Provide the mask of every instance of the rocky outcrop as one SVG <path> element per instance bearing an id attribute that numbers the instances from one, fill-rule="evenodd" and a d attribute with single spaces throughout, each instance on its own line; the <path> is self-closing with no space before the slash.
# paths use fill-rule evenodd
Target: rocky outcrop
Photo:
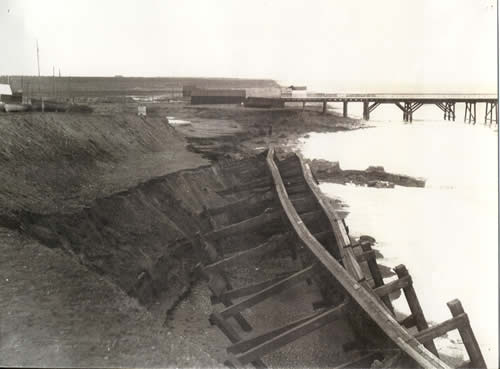
<path id="1" fill-rule="evenodd" d="M 357 185 L 365 185 L 370 187 L 383 188 L 392 188 L 396 185 L 410 187 L 425 187 L 425 179 L 398 174 L 389 173 L 385 171 L 384 167 L 380 166 L 371 166 L 364 170 L 342 170 L 338 162 L 332 162 L 320 159 L 315 159 L 308 161 L 315 175 L 318 180 L 344 184 L 349 183 L 353 183 Z"/>

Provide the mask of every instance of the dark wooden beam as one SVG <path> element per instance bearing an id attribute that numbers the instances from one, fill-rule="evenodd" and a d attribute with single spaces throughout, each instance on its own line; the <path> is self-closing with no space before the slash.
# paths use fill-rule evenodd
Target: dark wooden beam
<path id="1" fill-rule="evenodd" d="M 466 326 L 468 321 L 466 314 L 462 313 L 439 324 L 418 332 L 415 336 L 420 342 L 425 343 L 444 335 L 448 332 L 455 329 Z"/>
<path id="2" fill-rule="evenodd" d="M 252 361 L 261 357 L 268 353 L 276 350 L 281 347 L 294 341 L 301 337 L 318 329 L 344 316 L 344 315 L 347 304 L 346 302 L 338 306 L 330 309 L 300 324 L 242 353 L 235 355 L 234 359 L 231 361 L 241 365 L 245 365 Z"/>
<path id="3" fill-rule="evenodd" d="M 274 251 L 286 245 L 288 235 L 284 234 L 274 236 L 269 239 L 265 242 L 253 248 L 238 252 L 227 257 L 223 259 L 217 260 L 216 262 L 206 265 L 204 268 L 206 272 L 210 272 L 215 269 L 220 269 L 230 267 L 236 265 L 240 263 L 247 263 L 253 258 L 262 256 L 266 254 Z"/>
<path id="4" fill-rule="evenodd" d="M 287 331 L 308 321 L 317 317 L 325 311 L 320 311 L 294 321 L 278 328 L 271 330 L 267 332 L 238 342 L 227 348 L 228 353 L 237 354 L 250 350 L 250 349 L 267 341 L 278 336 Z"/>
<path id="5" fill-rule="evenodd" d="M 292 273 L 287 273 L 286 275 L 270 279 L 263 282 L 248 285 L 240 288 L 228 290 L 222 293 L 218 296 L 211 297 L 212 303 L 218 303 L 222 299 L 235 299 L 251 295 L 260 292 L 265 289 L 289 277 Z"/>
<path id="6" fill-rule="evenodd" d="M 255 217 L 233 224 L 227 226 L 217 230 L 205 234 L 205 237 L 210 240 L 218 240 L 218 239 L 234 235 L 252 231 L 261 227 L 271 222 L 279 220 L 282 215 L 281 211 L 271 209 L 267 209 L 263 213 Z"/>
<path id="7" fill-rule="evenodd" d="M 227 318 L 261 302 L 266 299 L 283 291 L 297 284 L 314 275 L 317 267 L 316 265 L 312 265 L 290 276 L 283 280 L 278 282 L 251 296 L 250 296 L 243 300 L 228 307 L 220 312 L 220 313 L 223 318 Z"/>
<path id="8" fill-rule="evenodd" d="M 399 279 L 408 278 L 408 283 L 403 289 L 409 307 L 412 315 L 415 316 L 416 326 L 419 331 L 427 329 L 429 327 L 420 304 L 411 280 L 411 278 L 407 269 L 404 265 L 401 264 L 395 267 L 394 269 Z M 439 357 L 437 350 L 433 341 L 429 341 L 424 346 L 436 356 Z"/>
<path id="9" fill-rule="evenodd" d="M 471 362 L 473 368 L 485 368 L 487 367 L 485 362 L 481 351 L 477 341 L 473 332 L 468 318 L 459 300 L 455 299 L 447 303 L 447 305 L 453 317 L 457 317 L 461 315 L 465 315 L 464 320 L 464 324 L 457 327 Z"/>
<path id="10" fill-rule="evenodd" d="M 220 314 L 215 312 L 211 314 L 210 319 L 211 323 L 216 325 L 226 336 L 232 343 L 238 342 L 242 339 L 238 332 L 226 321 L 220 316 Z M 266 368 L 266 365 L 258 358 L 254 360 L 253 359 L 252 364 L 257 368 Z"/>
<path id="11" fill-rule="evenodd" d="M 410 328 L 416 326 L 416 324 L 414 316 L 410 314 L 409 316 L 398 322 L 401 325 L 406 328 Z"/>
<path id="12" fill-rule="evenodd" d="M 244 198 L 218 207 L 207 207 L 201 215 L 207 214 L 213 217 L 223 214 L 227 212 L 236 211 L 242 208 L 248 209 L 249 208 L 255 208 L 269 202 L 274 196 L 272 192 L 268 192 L 263 194 L 254 194 L 250 196 Z"/>
<path id="13" fill-rule="evenodd" d="M 375 257 L 367 260 L 368 267 L 376 288 L 384 286 L 384 281 L 377 262 Z M 394 309 L 391 302 L 390 298 L 386 295 L 378 295 L 381 296 L 381 299 L 391 312 L 394 315 Z M 365 252 L 373 252 L 372 247 L 370 242 L 364 241 L 360 242 L 361 249 Z"/>
<path id="14" fill-rule="evenodd" d="M 381 352 L 372 352 L 365 354 L 353 360 L 339 366 L 334 367 L 333 369 L 342 369 L 363 368 L 369 368 L 371 367 L 374 360 L 383 360 L 384 356 Z"/>
<path id="15" fill-rule="evenodd" d="M 410 276 L 407 276 L 400 278 L 383 285 L 377 287 L 373 290 L 377 293 L 377 295 L 381 297 L 386 296 L 392 293 L 400 290 L 400 289 L 408 287 L 411 283 L 411 278 Z"/>

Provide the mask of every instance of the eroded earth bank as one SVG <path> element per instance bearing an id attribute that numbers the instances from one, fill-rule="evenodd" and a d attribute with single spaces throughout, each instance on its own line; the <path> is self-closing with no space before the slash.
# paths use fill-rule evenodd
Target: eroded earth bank
<path id="1" fill-rule="evenodd" d="M 26 366 L 107 366 L 150 367 L 154 366 L 207 367 L 222 366 L 227 339 L 207 322 L 211 307 L 208 290 L 195 271 L 199 256 L 191 242 L 197 232 L 207 232 L 218 222 L 237 221 L 264 210 L 266 205 L 245 210 L 220 212 L 216 217 L 209 216 L 211 211 L 233 202 L 254 196 L 255 180 L 266 169 L 258 156 L 270 143 L 285 147 L 299 136 L 311 131 L 329 131 L 360 128 L 359 122 L 319 112 L 319 107 L 304 112 L 296 108 L 263 110 L 233 106 L 191 107 L 182 103 L 153 105 L 148 118 L 137 117 L 133 112 L 137 105 L 94 102 L 93 114 L 51 113 L 0 114 L 0 246 L 2 250 L 0 294 L 0 355 L 2 365 Z M 353 339 L 348 327 L 341 322 L 340 329 L 330 330 L 327 326 L 269 356 L 268 363 L 275 366 L 330 366 L 344 362 L 350 354 L 342 351 L 342 345 Z M 266 302 L 268 314 L 254 322 L 258 330 L 287 320 L 297 312 L 287 304 L 298 291 L 293 289 Z M 320 179 L 329 176 L 344 181 L 379 183 L 412 179 L 390 178 L 377 169 L 359 173 L 348 173 L 312 163 Z M 271 277 L 296 268 L 278 253 L 273 258 L 261 260 L 259 276 Z M 249 235 L 244 242 L 254 243 L 273 232 L 271 226 Z M 248 280 L 253 271 L 242 268 L 237 275 L 241 281 Z M 166 116 L 187 122 L 180 125 L 168 124 Z M 320 294 L 312 288 L 305 304 Z M 229 237 L 225 242 L 228 248 L 239 248 Z"/>

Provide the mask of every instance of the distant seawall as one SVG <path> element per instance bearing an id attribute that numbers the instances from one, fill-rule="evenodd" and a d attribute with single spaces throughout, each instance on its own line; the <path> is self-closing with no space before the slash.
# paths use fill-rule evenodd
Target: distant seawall
<path id="1" fill-rule="evenodd" d="M 54 96 L 76 97 L 83 96 L 140 95 L 170 93 L 181 90 L 186 85 L 201 88 L 218 88 L 225 89 L 248 88 L 280 88 L 275 81 L 268 79 L 209 78 L 173 77 L 80 77 L 67 76 L 61 77 L 44 76 L 40 77 L 34 76 L 0 76 L 0 83 L 10 83 L 14 92 L 21 89 L 30 96 Z"/>

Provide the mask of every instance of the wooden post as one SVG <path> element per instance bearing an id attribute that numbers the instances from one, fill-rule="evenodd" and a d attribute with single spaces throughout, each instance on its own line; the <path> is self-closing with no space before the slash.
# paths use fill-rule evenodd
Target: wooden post
<path id="1" fill-rule="evenodd" d="M 471 103 L 473 104 L 474 112 L 473 119 L 473 123 L 475 126 L 476 122 L 476 102 Z"/>
<path id="2" fill-rule="evenodd" d="M 416 326 L 419 331 L 426 329 L 429 327 L 420 304 L 411 280 L 407 287 L 403 288 L 404 293 L 410 309 L 411 313 L 415 318 Z M 409 276 L 409 272 L 405 266 L 401 264 L 395 267 L 394 269 L 399 279 Z M 433 340 L 423 345 L 435 355 L 439 357 L 435 346 Z"/>
<path id="3" fill-rule="evenodd" d="M 476 339 L 469 322 L 467 317 L 467 325 L 457 328 L 461 337 L 467 352 L 471 361 L 471 367 L 476 368 L 486 368 L 486 364 Z M 465 313 L 460 301 L 456 299 L 447 303 L 448 309 L 449 307 L 451 313 L 454 317 Z"/>
<path id="4" fill-rule="evenodd" d="M 456 106 L 456 104 L 454 101 L 452 104 L 452 120 L 455 121 L 456 117 L 455 111 L 457 110 L 455 110 Z"/>
<path id="5" fill-rule="evenodd" d="M 484 122 L 485 126 L 488 122 L 489 112 L 489 104 L 490 103 L 486 102 L 485 111 L 485 115 Z"/>
<path id="6" fill-rule="evenodd" d="M 367 260 L 367 264 L 374 282 L 376 288 L 384 285 L 383 278 L 375 258 L 371 258 Z M 394 310 L 389 296 L 380 297 L 384 303 L 394 315 Z M 371 244 L 368 242 L 362 242 L 361 247 L 363 251 L 367 252 L 372 250 Z"/>
<path id="7" fill-rule="evenodd" d="M 363 101 L 363 119 L 367 121 L 370 119 L 369 108 L 369 102 L 367 101 Z"/>
<path id="8" fill-rule="evenodd" d="M 343 117 L 347 118 L 348 116 L 348 103 L 347 101 L 343 101 Z"/>
<path id="9" fill-rule="evenodd" d="M 326 114 L 327 110 L 327 102 L 325 99 L 323 102 L 323 107 L 322 114 Z"/>
<path id="10" fill-rule="evenodd" d="M 304 111 L 305 109 L 306 103 L 305 99 L 303 102 L 303 106 L 302 110 Z"/>

